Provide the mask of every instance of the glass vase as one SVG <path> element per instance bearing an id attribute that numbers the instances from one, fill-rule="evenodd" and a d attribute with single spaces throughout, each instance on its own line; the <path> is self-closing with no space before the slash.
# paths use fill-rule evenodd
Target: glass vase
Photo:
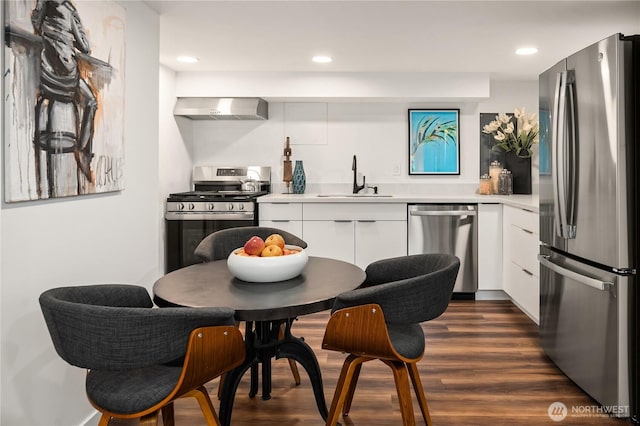
<path id="1" fill-rule="evenodd" d="M 305 190 L 306 186 L 306 178 L 304 170 L 303 163 L 301 160 L 296 160 L 292 178 L 292 186 L 294 194 L 303 194 Z"/>

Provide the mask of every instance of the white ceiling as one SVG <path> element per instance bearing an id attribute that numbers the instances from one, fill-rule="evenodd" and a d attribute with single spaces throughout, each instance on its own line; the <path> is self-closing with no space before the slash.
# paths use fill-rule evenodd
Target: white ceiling
<path id="1" fill-rule="evenodd" d="M 160 62 L 175 71 L 243 71 L 276 72 L 330 71 L 351 72 L 475 72 L 490 73 L 492 79 L 536 79 L 539 74 L 562 58 L 590 44 L 615 33 L 640 34 L 640 0 L 626 1 L 432 1 L 428 0 L 348 1 L 295 0 L 277 1 L 160 0 L 145 2 L 160 14 Z M 529 57 L 519 57 L 514 54 L 516 47 L 537 46 L 539 53 Z M 319 65 L 310 60 L 316 53 L 332 56 L 334 60 L 331 64 Z M 174 59 L 184 54 L 199 57 L 198 64 L 181 64 Z"/>

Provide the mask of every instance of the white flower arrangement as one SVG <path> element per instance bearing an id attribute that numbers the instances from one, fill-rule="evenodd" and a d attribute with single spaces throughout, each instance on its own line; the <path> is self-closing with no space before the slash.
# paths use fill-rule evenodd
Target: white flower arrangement
<path id="1" fill-rule="evenodd" d="M 521 109 L 515 108 L 513 118 L 515 116 L 517 127 L 512 120 L 512 117 L 504 113 L 499 113 L 495 120 L 484 126 L 482 132 L 488 134 L 492 134 L 496 142 L 492 149 L 501 149 L 507 152 L 514 151 L 517 156 L 525 158 L 531 157 L 533 144 L 538 143 L 539 125 L 536 113 L 527 115 L 524 107 Z"/>

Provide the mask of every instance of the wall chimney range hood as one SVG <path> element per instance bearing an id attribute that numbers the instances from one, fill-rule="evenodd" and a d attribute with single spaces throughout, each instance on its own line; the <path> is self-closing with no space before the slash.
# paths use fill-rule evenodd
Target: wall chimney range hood
<path id="1" fill-rule="evenodd" d="M 236 97 L 232 98 L 210 97 L 178 97 L 174 109 L 174 116 L 180 116 L 189 118 L 193 120 L 264 120 L 268 119 L 268 104 L 264 99 L 258 98 L 250 98 Z"/>

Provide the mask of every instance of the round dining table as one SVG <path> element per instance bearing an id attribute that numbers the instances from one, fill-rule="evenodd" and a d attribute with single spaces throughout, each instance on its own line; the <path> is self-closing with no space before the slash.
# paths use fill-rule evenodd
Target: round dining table
<path id="1" fill-rule="evenodd" d="M 160 307 L 176 306 L 187 307 L 229 307 L 235 310 L 235 320 L 246 322 L 245 340 L 246 356 L 244 362 L 224 376 L 220 398 L 219 418 L 222 425 L 229 425 L 236 391 L 242 377 L 251 367 L 251 387 L 249 395 L 253 397 L 257 394 L 258 364 L 262 366 L 262 399 L 269 399 L 271 392 L 271 358 L 288 358 L 296 361 L 307 371 L 320 414 L 325 420 L 328 413 L 325 400 L 320 369 L 314 352 L 302 339 L 291 334 L 291 322 L 297 317 L 330 309 L 338 294 L 355 289 L 361 285 L 365 278 L 364 270 L 353 264 L 335 259 L 310 256 L 306 267 L 300 275 L 285 281 L 256 283 L 243 281 L 234 277 L 228 269 L 226 259 L 197 264 L 170 272 L 156 281 L 153 287 L 154 301 Z M 279 336 L 282 323 L 286 325 L 284 336 Z"/>

